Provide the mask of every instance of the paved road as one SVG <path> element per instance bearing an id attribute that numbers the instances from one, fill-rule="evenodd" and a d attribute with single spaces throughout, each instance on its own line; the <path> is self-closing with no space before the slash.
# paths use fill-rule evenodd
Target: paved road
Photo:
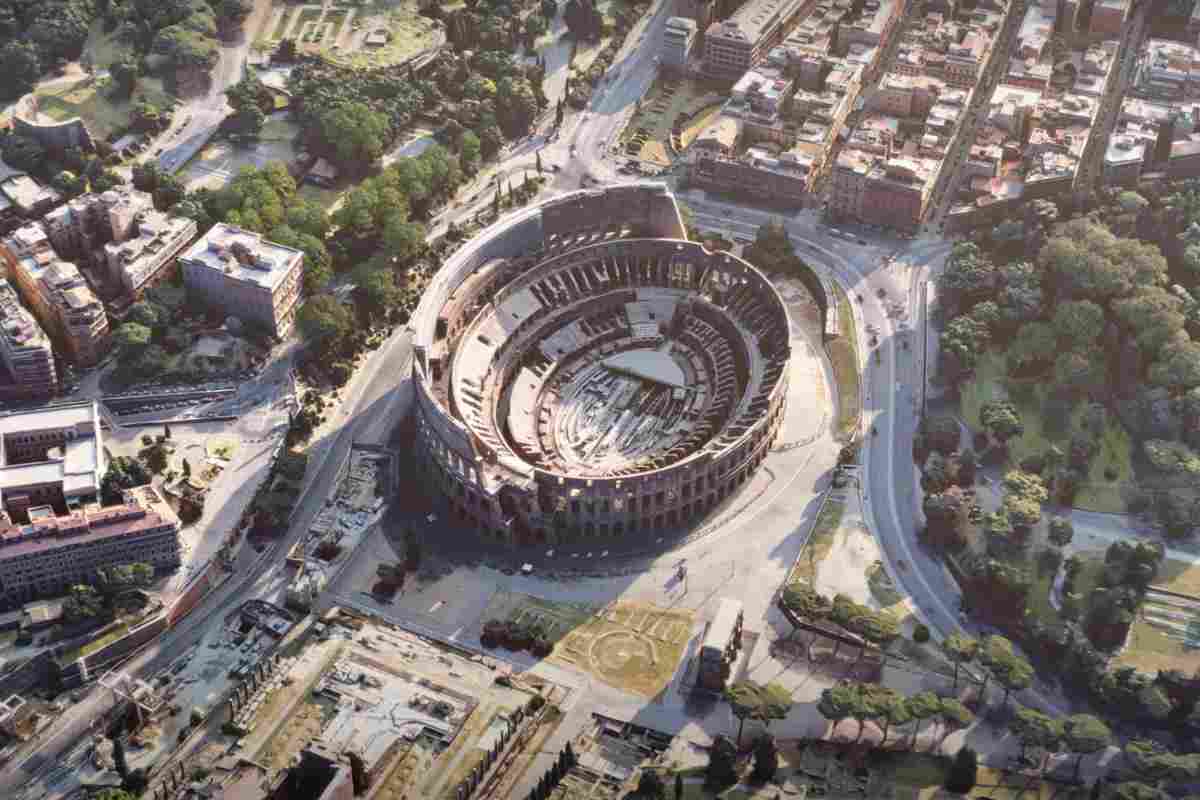
<path id="1" fill-rule="evenodd" d="M 242 37 L 238 42 L 220 45 L 218 61 L 213 69 L 208 90 L 190 98 L 176 110 L 171 127 L 155 142 L 145 150 L 139 160 L 144 161 L 156 157 L 161 168 L 169 172 L 177 171 L 202 148 L 216 131 L 230 110 L 223 93 L 242 78 L 250 48 L 258 29 L 271 12 L 272 0 L 254 0 L 253 9 L 244 24 Z"/>

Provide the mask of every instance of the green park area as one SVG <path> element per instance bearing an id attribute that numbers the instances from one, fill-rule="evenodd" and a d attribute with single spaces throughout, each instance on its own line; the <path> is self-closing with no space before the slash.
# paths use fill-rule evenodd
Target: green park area
<path id="1" fill-rule="evenodd" d="M 88 77 L 74 82 L 57 83 L 39 88 L 37 92 L 39 112 L 55 121 L 64 121 L 79 117 L 84 121 L 94 138 L 105 139 L 115 132 L 125 130 L 131 123 L 134 107 L 143 101 L 160 108 L 170 107 L 176 100 L 163 89 L 161 80 L 145 77 L 139 79 L 132 97 L 125 99 L 115 97 L 109 80 Z"/>
<path id="2" fill-rule="evenodd" d="M 838 412 L 835 430 L 840 441 L 855 440 L 860 428 L 862 411 L 859 360 L 855 335 L 850 334 L 829 338 L 825 343 L 826 351 L 830 359 L 837 391 L 837 406 Z M 844 326 L 852 326 L 853 314 L 848 297 L 839 285 L 833 283 L 838 309 L 838 317 Z"/>
<path id="3" fill-rule="evenodd" d="M 961 385 L 960 414 L 971 430 L 982 430 L 981 411 L 985 404 L 999 400 L 1010 401 L 1020 415 L 1023 431 L 1007 441 L 1007 465 L 1016 467 L 1031 458 L 1040 458 L 1052 445 L 1065 452 L 1069 450 L 1073 431 L 1079 431 L 1088 405 L 1081 401 L 1065 405 L 1056 387 L 1043 381 L 1011 379 L 1007 374 L 1004 354 L 992 350 L 980 358 L 971 377 Z M 1126 509 L 1127 496 L 1134 487 L 1135 478 L 1131 462 L 1133 445 L 1127 432 L 1115 417 L 1108 416 L 1102 432 L 1096 437 L 1096 449 L 1072 503 L 1075 508 L 1106 513 L 1120 513 Z"/>

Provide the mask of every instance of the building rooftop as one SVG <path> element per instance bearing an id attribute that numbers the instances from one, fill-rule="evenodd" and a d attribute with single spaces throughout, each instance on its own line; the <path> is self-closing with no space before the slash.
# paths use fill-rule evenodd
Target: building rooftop
<path id="1" fill-rule="evenodd" d="M 16 292 L 7 280 L 0 278 L 0 335 L 4 340 L 5 348 L 11 351 L 27 348 L 49 348 L 51 343 L 34 316 L 22 305 Z M 0 453 L 0 461 L 4 457 Z"/>
<path id="2" fill-rule="evenodd" d="M 59 516 L 45 517 L 27 525 L 0 524 L 0 558 L 10 558 L 101 541 L 110 538 L 134 534 L 164 525 L 178 526 L 178 519 L 170 507 L 149 484 L 126 491 L 121 505 L 102 508 L 94 506 Z"/>
<path id="3" fill-rule="evenodd" d="M 673 32 L 679 35 L 691 35 L 696 33 L 698 27 L 696 21 L 690 18 L 674 16 L 668 19 L 665 26 L 666 32 Z"/>
<path id="4" fill-rule="evenodd" d="M 49 241 L 43 226 L 34 222 L 23 226 L 12 232 L 6 241 L 7 245 L 19 256 L 43 247 L 49 247 Z"/>
<path id="5" fill-rule="evenodd" d="M 1158 124 L 1164 124 L 1170 121 L 1173 109 L 1170 104 L 1154 102 L 1134 97 L 1125 97 L 1122 102 L 1120 114 L 1122 119 L 1138 120 Z M 1196 8 L 1200 8 L 1199 3 Z"/>
<path id="6" fill-rule="evenodd" d="M 40 204 L 57 202 L 60 198 L 59 194 L 49 187 L 44 187 L 28 176 L 23 174 L 7 177 L 0 184 L 0 191 L 14 204 L 26 212 L 33 209 Z"/>
<path id="7" fill-rule="evenodd" d="M 126 274 L 132 287 L 137 288 L 162 266 L 161 255 L 168 250 L 179 250 L 195 232 L 195 224 L 193 220 L 183 217 L 176 217 L 152 210 L 143 213 L 137 224 L 138 235 L 119 243 L 113 242 L 105 245 L 105 251 L 110 259 L 116 259 L 120 269 Z"/>
<path id="8" fill-rule="evenodd" d="M 729 19 L 713 23 L 706 32 L 706 36 L 724 39 L 743 41 L 754 44 L 781 19 L 794 13 L 804 0 L 747 0 Z"/>
<path id="9" fill-rule="evenodd" d="M 71 496 L 97 492 L 105 467 L 98 408 L 95 402 L 84 402 L 8 413 L 0 417 L 0 502 L 4 492 L 38 484 L 61 483 L 64 495 Z M 44 462 L 9 464 L 4 441 L 8 436 L 41 431 L 56 431 L 73 428 L 77 435 L 67 440 L 65 445 L 52 451 Z"/>
<path id="10" fill-rule="evenodd" d="M 222 223 L 217 223 L 180 256 L 181 260 L 222 272 L 230 279 L 259 285 L 273 291 L 303 255 L 302 251 L 266 240 L 259 234 Z"/>
<path id="11" fill-rule="evenodd" d="M 1145 139 L 1132 135 L 1122 135 L 1114 134 L 1109 140 L 1104 159 L 1106 166 L 1117 166 L 1130 163 L 1141 163 L 1144 159 L 1147 146 Z"/>

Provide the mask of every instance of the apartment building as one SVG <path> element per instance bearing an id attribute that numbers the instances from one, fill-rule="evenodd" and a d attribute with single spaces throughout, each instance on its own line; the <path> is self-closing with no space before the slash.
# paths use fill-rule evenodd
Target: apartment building
<path id="1" fill-rule="evenodd" d="M 833 191 L 830 202 L 830 211 L 840 217 L 906 231 L 917 231 L 925 215 L 940 162 L 936 159 L 908 156 L 886 157 L 848 148 L 840 153 L 833 167 Z"/>
<path id="2" fill-rule="evenodd" d="M 849 5 L 822 0 L 785 36 L 781 43 L 768 53 L 776 66 L 785 66 L 797 73 L 802 84 L 813 79 L 813 69 L 821 65 L 837 46 L 839 29 L 842 21 L 849 15 Z"/>
<path id="3" fill-rule="evenodd" d="M 0 375 L 0 400 L 35 400 L 51 397 L 58 392 L 57 373 L 50 340 L 33 315 L 21 303 L 16 291 L 7 280 L 0 279 L 0 358 L 5 374 Z"/>
<path id="4" fill-rule="evenodd" d="M 1102 37 L 1119 39 L 1123 28 L 1129 17 L 1131 0 L 1095 0 L 1089 26 L 1089 35 Z"/>
<path id="5" fill-rule="evenodd" d="M 748 0 L 729 19 L 711 24 L 705 31 L 704 70 L 712 76 L 735 78 L 759 63 L 771 48 L 778 44 L 798 18 L 812 6 L 812 0 Z"/>
<path id="6" fill-rule="evenodd" d="M 107 350 L 110 338 L 109 321 L 104 307 L 74 264 L 60 259 L 52 246 L 46 231 L 40 223 L 31 223 L 16 230 L 0 244 L 0 255 L 8 275 L 29 307 L 68 359 L 84 367 L 93 366 L 99 362 Z"/>
<path id="7" fill-rule="evenodd" d="M 0 417 L 0 508 L 14 520 L 22 519 L 32 507 L 51 505 L 62 508 L 76 508 L 96 500 L 106 464 L 102 439 L 100 410 L 95 402 L 83 402 L 9 413 Z"/>
<path id="8" fill-rule="evenodd" d="M 882 76 L 876 90 L 867 103 L 868 110 L 898 117 L 921 116 L 928 114 L 941 94 L 946 91 L 945 81 L 927 76 L 913 76 L 889 72 Z"/>
<path id="9" fill-rule="evenodd" d="M 299 298 L 303 271 L 303 251 L 266 241 L 261 235 L 219 222 L 178 257 L 184 283 L 192 297 L 246 322 L 264 327 L 276 336 L 283 336 L 291 327 Z"/>
<path id="10" fill-rule="evenodd" d="M 141 299 L 145 291 L 170 276 L 177 256 L 195 237 L 197 230 L 195 222 L 189 218 L 172 216 L 153 210 L 140 213 L 136 222 L 136 234 L 119 241 L 109 242 L 103 246 L 109 281 L 121 286 L 122 296 L 128 302 L 135 302 Z"/>
<path id="11" fill-rule="evenodd" d="M 93 581 L 97 569 L 137 562 L 151 564 L 158 572 L 176 569 L 180 562 L 179 521 L 170 507 L 149 484 L 125 491 L 122 504 L 103 508 L 94 504 L 59 515 L 48 505 L 28 509 L 28 523 L 19 524 L 0 514 L 0 602 L 15 605 L 40 597 L 63 594 L 72 584 Z"/>
<path id="12" fill-rule="evenodd" d="M 779 152 L 760 147 L 751 147 L 736 157 L 706 155 L 695 160 L 689 172 L 689 181 L 698 187 L 713 189 L 746 197 L 768 200 L 774 203 L 797 206 L 803 204 L 811 189 L 811 181 L 820 165 L 823 154 L 821 148 L 798 143 L 795 147 Z"/>
<path id="13" fill-rule="evenodd" d="M 124 241 L 136 233 L 137 218 L 141 215 L 154 210 L 151 195 L 123 186 L 100 194 L 87 193 L 43 216 L 42 223 L 53 247 L 62 257 L 90 265 L 103 264 L 104 254 L 100 252 L 105 244 Z"/>
<path id="14" fill-rule="evenodd" d="M 1143 172 L 1152 162 L 1158 138 L 1158 130 L 1151 126 L 1144 126 L 1128 122 L 1119 124 L 1110 137 L 1105 152 L 1103 167 L 1104 182 L 1109 185 L 1135 185 Z"/>
<path id="15" fill-rule="evenodd" d="M 686 66 L 689 59 L 698 34 L 698 26 L 694 19 L 676 16 L 668 19 L 664 27 L 663 35 L 662 62 L 663 66 L 680 68 Z"/>
<path id="16" fill-rule="evenodd" d="M 1170 40 L 1149 39 L 1139 58 L 1131 91 L 1148 98 L 1177 101 L 1200 94 L 1200 51 L 1195 47 Z"/>
<path id="17" fill-rule="evenodd" d="M 741 120 L 744 134 L 750 142 L 767 141 L 783 144 L 790 138 L 784 122 L 784 110 L 790 102 L 794 81 L 782 70 L 766 66 L 749 70 L 736 82 L 730 91 L 730 96 L 723 108 L 723 115 Z"/>
<path id="18" fill-rule="evenodd" d="M 61 200 L 60 195 L 52 189 L 41 185 L 26 174 L 9 169 L 8 174 L 0 178 L 0 224 L 23 218 L 33 218 L 47 211 Z"/>
<path id="19" fill-rule="evenodd" d="M 196 224 L 190 219 L 170 216 L 155 210 L 150 194 L 123 186 L 100 194 L 85 194 L 45 215 L 42 222 L 52 246 L 59 255 L 96 271 L 95 276 L 107 283 L 124 305 L 140 300 L 145 290 L 169 276 L 176 257 L 196 235 Z"/>
<path id="20" fill-rule="evenodd" d="M 864 0 L 862 11 L 858 18 L 844 25 L 839 33 L 839 40 L 847 44 L 859 42 L 877 46 L 886 45 L 894 29 L 899 15 L 897 10 L 903 5 L 896 0 Z"/>

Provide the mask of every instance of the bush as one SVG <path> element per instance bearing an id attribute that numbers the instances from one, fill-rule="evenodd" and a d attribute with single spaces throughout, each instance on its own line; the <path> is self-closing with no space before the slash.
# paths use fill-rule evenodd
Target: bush
<path id="1" fill-rule="evenodd" d="M 957 753 L 947 774 L 944 786 L 949 793 L 966 794 L 977 784 L 978 760 L 976 752 L 968 747 L 963 747 Z"/>
<path id="2" fill-rule="evenodd" d="M 1026 472 L 1040 475 L 1045 468 L 1045 457 L 1039 454 L 1035 454 L 1023 459 L 1020 463 L 1021 470 Z"/>
<path id="3" fill-rule="evenodd" d="M 928 642 L 931 637 L 930 629 L 925 625 L 919 622 L 914 628 L 912 636 L 912 640 L 917 643 L 922 644 Z"/>

